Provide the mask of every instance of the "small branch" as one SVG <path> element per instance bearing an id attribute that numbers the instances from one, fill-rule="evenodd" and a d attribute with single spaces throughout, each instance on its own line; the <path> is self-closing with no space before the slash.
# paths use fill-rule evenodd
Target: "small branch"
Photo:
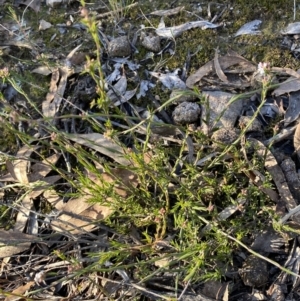
<path id="1" fill-rule="evenodd" d="M 125 10 L 127 10 L 138 5 L 138 2 L 134 2 L 136 3 L 133 3 L 124 7 L 111 11 L 101 14 L 100 14 L 96 16 L 96 20 L 98 20 L 105 17 L 110 16 L 117 13 L 122 12 Z"/>

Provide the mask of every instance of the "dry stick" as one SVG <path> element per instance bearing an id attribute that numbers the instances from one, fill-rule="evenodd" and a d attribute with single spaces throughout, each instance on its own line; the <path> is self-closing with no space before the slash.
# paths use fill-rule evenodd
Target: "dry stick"
<path id="1" fill-rule="evenodd" d="M 295 199 L 297 204 L 299 204 L 300 198 L 300 180 L 297 172 L 295 163 L 291 158 L 287 158 L 281 162 L 280 166 L 284 174 L 287 181 L 288 186 L 292 194 Z"/>
<path id="2" fill-rule="evenodd" d="M 178 298 L 178 301 L 180 301 L 182 297 L 183 297 L 185 292 L 189 286 L 190 284 L 190 279 L 186 284 L 182 292 Z"/>
<path id="3" fill-rule="evenodd" d="M 274 136 L 269 139 L 264 141 L 264 143 L 267 147 L 268 146 L 272 143 L 276 143 L 288 137 L 293 134 L 296 129 L 297 125 L 295 125 L 295 126 L 284 129 L 278 134 Z"/>
<path id="4" fill-rule="evenodd" d="M 149 294 L 155 296 L 153 297 L 157 297 L 165 300 L 170 300 L 170 298 L 168 297 L 166 297 L 162 295 L 157 294 L 152 291 L 148 290 L 142 286 L 140 286 L 140 285 L 133 283 L 128 284 L 140 291 L 146 293 L 144 294 Z"/>
<path id="5" fill-rule="evenodd" d="M 136 3 L 133 3 L 122 8 L 121 8 L 111 11 L 101 14 L 100 14 L 96 16 L 96 20 L 112 15 L 116 13 L 123 12 L 125 10 L 127 10 L 138 5 L 138 2 L 134 2 Z"/>
<path id="6" fill-rule="evenodd" d="M 297 206 L 291 210 L 283 217 L 279 220 L 279 223 L 283 224 L 292 216 L 296 214 L 300 211 L 300 205 Z"/>

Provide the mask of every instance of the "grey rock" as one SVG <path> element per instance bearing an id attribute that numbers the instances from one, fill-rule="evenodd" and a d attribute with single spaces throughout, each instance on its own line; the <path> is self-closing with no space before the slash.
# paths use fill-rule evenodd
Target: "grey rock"
<path id="1" fill-rule="evenodd" d="M 221 128 L 213 133 L 212 137 L 213 141 L 214 141 L 213 146 L 216 147 L 220 144 L 224 144 L 227 145 L 231 144 L 238 138 L 239 134 L 240 134 L 238 130 L 233 128 Z"/>
<path id="2" fill-rule="evenodd" d="M 122 57 L 129 56 L 131 53 L 131 46 L 127 37 L 125 36 L 120 37 L 116 38 L 109 42 L 107 51 L 109 56 L 114 57 Z"/>
<path id="3" fill-rule="evenodd" d="M 239 125 L 241 129 L 244 129 L 246 126 L 250 125 L 246 132 L 257 131 L 257 132 L 261 132 L 262 130 L 262 126 L 261 122 L 257 119 L 253 119 L 255 120 L 249 125 L 249 124 L 252 118 L 253 117 L 247 116 L 241 116 L 239 119 Z"/>
<path id="4" fill-rule="evenodd" d="M 157 36 L 148 36 L 144 35 L 142 38 L 141 43 L 141 45 L 145 47 L 146 49 L 155 53 L 159 52 L 161 50 L 161 46 L 160 41 L 161 41 L 161 37 Z"/>
<path id="5" fill-rule="evenodd" d="M 196 103 L 188 102 L 183 102 L 177 106 L 173 112 L 172 117 L 173 115 L 174 122 L 178 124 L 190 124 L 195 122 L 199 119 L 201 111 L 201 110 L 200 106 Z"/>
<path id="6" fill-rule="evenodd" d="M 231 103 L 232 98 L 237 96 L 237 95 L 221 91 L 203 91 L 203 96 L 207 98 L 205 105 L 202 106 L 202 117 L 201 128 L 206 135 L 208 133 L 215 128 L 222 128 L 224 127 L 229 128 L 233 128 L 237 120 L 241 115 L 244 106 L 248 100 L 246 99 L 239 99 Z"/>
<path id="7" fill-rule="evenodd" d="M 239 270 L 239 273 L 243 281 L 246 286 L 256 287 L 260 287 L 266 284 L 268 280 L 269 277 L 268 272 L 267 262 L 253 255 L 250 255 L 244 262 L 242 267 L 243 268 Z"/>

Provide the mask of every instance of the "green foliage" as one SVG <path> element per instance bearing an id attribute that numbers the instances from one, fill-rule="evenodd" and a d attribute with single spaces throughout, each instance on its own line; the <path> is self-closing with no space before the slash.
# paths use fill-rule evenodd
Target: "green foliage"
<path id="1" fill-rule="evenodd" d="M 187 153 L 184 139 L 177 145 L 166 146 L 161 139 L 154 140 L 151 131 L 151 122 L 155 113 L 168 108 L 174 102 L 165 96 L 160 108 L 148 108 L 152 111 L 150 119 L 140 121 L 140 125 L 147 124 L 146 132 L 143 136 L 135 131 L 138 125 L 132 126 L 127 117 L 122 111 L 110 107 L 105 91 L 100 54 L 102 50 L 96 20 L 87 16 L 83 21 L 87 27 L 96 49 L 96 60 L 88 59 L 86 71 L 96 82 L 98 96 L 93 106 L 100 110 L 99 116 L 106 118 L 106 122 L 100 125 L 93 116 L 80 116 L 87 126 L 104 135 L 119 145 L 122 138 L 130 138 L 133 148 L 125 153 L 132 164 L 126 168 L 136 175 L 138 185 L 124 185 L 123 179 L 116 176 L 112 182 L 106 181 L 102 173 L 115 176 L 115 164 L 87 148 L 70 142 L 68 134 L 60 131 L 46 119 L 44 125 L 48 132 L 55 135 L 55 142 L 43 143 L 44 151 L 52 148 L 70 156 L 71 170 L 66 170 L 66 166 L 53 167 L 53 171 L 59 174 L 74 190 L 76 195 L 84 195 L 88 190 L 90 195 L 89 201 L 113 208 L 113 214 L 101 222 L 117 234 L 109 238 L 110 248 L 88 255 L 95 260 L 93 264 L 78 270 L 78 274 L 85 274 L 93 272 L 111 272 L 122 268 L 131 271 L 134 279 L 142 282 L 160 273 L 171 273 L 182 283 L 221 279 L 227 267 L 231 265 L 233 252 L 239 248 L 242 241 L 250 235 L 263 228 L 267 220 L 276 220 L 270 200 L 259 187 L 253 185 L 248 178 L 249 171 L 258 170 L 267 177 L 262 187 L 272 187 L 271 177 L 264 170 L 264 162 L 255 155 L 255 149 L 251 155 L 251 166 L 240 150 L 240 141 L 245 138 L 245 133 L 250 124 L 243 130 L 238 138 L 233 144 L 219 148 L 217 156 L 201 165 L 187 163 L 185 159 Z M 200 39 L 202 48 L 192 62 L 192 72 L 199 66 L 211 59 L 218 42 L 216 32 L 191 30 L 185 33 L 177 40 L 176 53 L 167 63 L 173 69 L 185 61 L 187 49 L 195 49 L 200 44 L 195 35 Z M 36 81 L 35 76 L 27 74 L 23 81 L 24 85 L 18 85 L 18 76 L 14 74 L 3 74 L 3 78 L 17 89 L 35 112 L 41 116 L 40 105 L 36 102 L 41 92 L 45 92 L 45 83 L 40 87 L 26 83 L 26 79 Z M 246 57 L 256 60 L 271 57 L 274 63 L 279 59 L 280 53 L 269 52 L 271 45 L 258 47 L 253 45 L 253 41 L 260 43 L 262 37 L 249 37 L 239 41 L 247 44 Z M 210 137 L 200 132 L 191 133 L 188 128 L 180 128 L 184 133 L 192 136 L 198 160 L 205 158 L 212 150 Z M 8 124 L 2 126 L 13 138 L 17 137 L 24 143 L 30 144 L 32 138 Z M 265 100 L 272 80 L 261 82 L 262 96 L 261 104 L 251 121 L 253 122 Z M 111 0 L 110 4 L 119 19 L 127 14 L 121 9 L 121 16 L 118 9 L 126 4 Z M 129 129 L 121 132 L 114 128 L 112 122 L 115 118 L 123 125 L 128 125 Z M 8 209 L 3 205 L 0 209 L 0 223 L 3 224 L 8 215 Z M 63 260 L 68 259 L 78 265 L 78 261 L 56 250 L 53 254 Z M 235 207 L 234 213 L 225 219 L 220 218 L 223 209 Z M 137 231 L 139 243 L 135 245 L 129 238 L 133 230 Z M 204 106 L 206 102 L 199 90 L 192 91 Z M 245 9 L 247 16 L 256 5 L 251 4 Z M 97 182 L 87 176 L 87 171 L 95 175 Z M 125 196 L 119 193 L 115 187 L 121 187 L 125 192 Z M 279 231 L 291 231 L 287 226 L 279 227 Z M 4 137 L 10 145 L 13 139 L 9 135 Z M 30 122 L 28 117 L 21 115 L 20 120 Z M 233 98 L 232 103 L 247 94 L 243 94 Z M 184 17 L 180 16 L 175 22 L 185 22 Z M 155 264 L 162 259 L 166 260 L 162 266 Z M 238 203 L 240 199 L 245 199 L 245 205 Z M 150 158 L 148 163 L 144 159 L 147 154 Z M 264 5 L 268 8 L 268 0 Z"/>

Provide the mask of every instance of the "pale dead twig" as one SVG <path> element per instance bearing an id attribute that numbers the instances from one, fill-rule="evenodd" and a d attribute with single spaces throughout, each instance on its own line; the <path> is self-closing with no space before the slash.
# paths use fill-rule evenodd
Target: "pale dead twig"
<path id="1" fill-rule="evenodd" d="M 286 215 L 279 220 L 279 223 L 283 224 L 291 217 L 296 214 L 300 211 L 300 205 L 297 206 L 289 211 Z"/>
<path id="2" fill-rule="evenodd" d="M 178 298 L 178 301 L 179 301 L 183 298 L 184 294 L 189 286 L 190 284 L 190 279 L 186 284 L 183 290 Z"/>
<path id="3" fill-rule="evenodd" d="M 111 11 L 97 15 L 96 18 L 96 20 L 98 20 L 102 18 L 104 18 L 108 16 L 115 15 L 113 14 L 124 12 L 122 11 L 130 9 L 138 5 L 138 2 L 134 2 L 136 3 L 133 3 L 124 7 Z"/>
<path id="4" fill-rule="evenodd" d="M 295 125 L 295 126 L 284 129 L 281 132 L 267 140 L 264 141 L 264 144 L 267 146 L 271 144 L 272 143 L 276 143 L 285 139 L 293 134 L 296 129 L 297 125 Z"/>

